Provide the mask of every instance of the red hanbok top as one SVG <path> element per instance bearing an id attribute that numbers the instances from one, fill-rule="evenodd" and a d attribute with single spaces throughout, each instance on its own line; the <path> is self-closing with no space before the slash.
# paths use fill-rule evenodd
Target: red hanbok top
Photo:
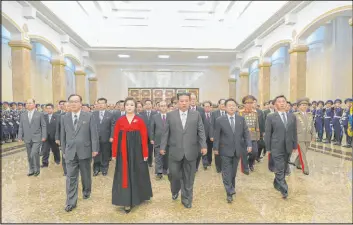
<path id="1" fill-rule="evenodd" d="M 148 139 L 147 128 L 143 120 L 137 116 L 134 116 L 130 125 L 126 116 L 122 116 L 117 120 L 115 125 L 114 132 L 112 147 L 112 157 L 117 157 L 118 142 L 119 134 L 120 131 L 123 131 L 122 135 L 121 144 L 122 167 L 122 178 L 123 176 L 122 186 L 123 188 L 127 188 L 128 184 L 128 174 L 127 155 L 126 136 L 126 132 L 133 131 L 140 131 L 142 147 L 142 154 L 144 158 L 149 156 L 148 155 L 148 144 L 147 146 Z"/>

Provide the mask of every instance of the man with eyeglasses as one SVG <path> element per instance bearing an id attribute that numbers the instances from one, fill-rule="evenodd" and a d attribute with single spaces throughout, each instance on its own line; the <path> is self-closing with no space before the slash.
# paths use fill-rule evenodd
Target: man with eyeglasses
<path id="1" fill-rule="evenodd" d="M 66 179 L 66 188 L 67 198 L 65 210 L 68 212 L 73 210 L 77 206 L 79 171 L 81 176 L 83 195 L 83 199 L 87 199 L 90 197 L 92 184 L 91 175 L 91 167 L 92 157 L 97 157 L 99 150 L 99 141 L 96 123 L 94 117 L 91 113 L 84 112 L 81 110 L 82 104 L 82 96 L 75 94 L 71 94 L 68 99 L 70 106 L 71 112 L 64 115 L 61 119 L 61 131 L 60 133 L 63 156 L 66 161 L 67 174 Z"/>

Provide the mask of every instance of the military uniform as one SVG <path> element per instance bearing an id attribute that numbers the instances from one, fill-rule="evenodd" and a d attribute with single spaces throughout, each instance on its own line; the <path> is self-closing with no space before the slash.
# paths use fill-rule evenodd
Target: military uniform
<path id="1" fill-rule="evenodd" d="M 259 123 L 258 114 L 256 110 L 252 109 L 249 111 L 245 108 L 246 109 L 239 110 L 238 115 L 243 116 L 248 127 L 250 136 L 251 137 L 252 147 L 252 152 L 249 153 L 245 152 L 242 158 L 242 162 L 240 163 L 244 164 L 247 162 L 250 169 L 252 172 L 254 169 L 254 164 L 258 154 L 258 142 L 260 138 L 260 127 Z M 242 104 L 247 104 L 249 101 L 251 105 L 252 103 L 255 99 L 253 96 L 249 95 L 244 97 L 242 101 L 244 103 Z M 244 167 L 247 167 L 245 164 Z M 247 168 L 244 170 L 246 171 Z"/>
<path id="2" fill-rule="evenodd" d="M 342 128 L 341 119 L 343 114 L 343 110 L 340 106 L 336 107 L 336 105 L 334 109 L 333 124 L 333 128 L 335 136 L 336 143 L 335 141 L 334 145 L 339 145 L 340 147 L 342 140 L 343 135 Z M 342 103 L 341 99 L 336 99 L 334 103 L 334 104 L 338 103 L 340 104 Z"/>
<path id="3" fill-rule="evenodd" d="M 13 128 L 13 132 L 11 134 L 10 138 L 11 138 L 13 142 L 17 141 L 17 136 L 19 128 L 20 115 L 17 109 L 17 104 L 16 102 L 13 102 L 9 105 L 11 106 L 10 113 L 10 123 L 12 124 Z M 16 107 L 14 107 L 15 105 Z"/>
<path id="4" fill-rule="evenodd" d="M 298 150 L 298 155 L 295 161 L 295 165 L 296 165 L 298 169 L 302 169 L 303 173 L 307 175 L 309 174 L 309 169 L 307 159 L 307 153 L 308 149 L 310 146 L 310 142 L 314 139 L 316 131 L 315 130 L 313 117 L 311 112 L 304 112 L 298 111 L 300 112 L 295 112 L 294 115 L 296 116 L 297 126 Z M 310 103 L 308 98 L 304 98 L 299 100 L 298 101 L 298 106 L 302 104 L 306 104 Z"/>
<path id="5" fill-rule="evenodd" d="M 350 112 L 352 106 L 349 107 L 347 107 L 344 111 L 341 120 L 341 122 L 343 126 L 344 132 L 346 136 L 346 145 L 345 145 L 342 147 L 351 148 L 352 146 L 352 138 L 348 133 L 349 116 Z M 349 102 L 353 102 L 353 99 L 348 98 L 344 102 L 346 105 Z"/>
<path id="6" fill-rule="evenodd" d="M 323 142 L 325 143 L 331 143 L 332 133 L 332 127 L 333 111 L 332 107 L 333 101 L 331 100 L 327 100 L 325 103 L 326 106 L 324 110 L 324 128 L 326 135 L 326 141 Z M 331 104 L 330 106 L 327 104 Z"/>
<path id="7" fill-rule="evenodd" d="M 9 103 L 7 102 L 3 102 L 2 117 L 3 121 L 2 122 L 4 129 L 4 134 L 3 132 L 4 137 L 3 141 L 7 143 L 11 143 L 12 141 L 11 137 L 14 132 L 14 126 L 12 122 L 11 110 L 9 107 Z"/>
<path id="8" fill-rule="evenodd" d="M 314 121 L 315 129 L 318 135 L 317 141 L 320 142 L 322 142 L 323 137 L 324 119 L 324 109 L 319 107 L 315 110 Z M 324 105 L 324 102 L 322 101 L 318 101 L 318 105 L 320 104 Z"/>

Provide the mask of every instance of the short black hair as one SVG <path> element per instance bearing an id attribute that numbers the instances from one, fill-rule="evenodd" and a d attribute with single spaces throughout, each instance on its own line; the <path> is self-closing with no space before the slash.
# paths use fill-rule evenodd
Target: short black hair
<path id="1" fill-rule="evenodd" d="M 146 99 L 145 101 L 145 105 L 148 101 L 151 102 L 152 105 L 153 103 L 151 99 Z"/>
<path id="2" fill-rule="evenodd" d="M 107 99 L 102 97 L 103 98 L 98 98 L 97 101 L 98 104 L 98 101 L 104 101 L 106 105 L 107 101 Z"/>
<path id="3" fill-rule="evenodd" d="M 276 96 L 273 100 L 273 104 L 280 98 L 284 98 L 286 101 L 287 103 L 287 100 L 285 96 L 283 95 L 278 95 L 280 96 Z"/>
<path id="4" fill-rule="evenodd" d="M 160 104 L 159 100 L 157 103 L 156 101 L 156 105 Z"/>
<path id="5" fill-rule="evenodd" d="M 143 103 L 140 101 L 136 101 L 136 107 L 137 105 L 137 104 L 141 104 L 142 108 L 143 107 Z"/>
<path id="6" fill-rule="evenodd" d="M 183 93 L 178 93 L 177 95 L 177 99 L 178 101 L 180 97 L 183 96 L 188 96 L 190 100 L 190 98 L 191 94 L 186 92 L 181 92 Z"/>
<path id="7" fill-rule="evenodd" d="M 82 106 L 86 106 L 86 107 L 90 108 L 89 104 L 82 104 Z"/>
<path id="8" fill-rule="evenodd" d="M 286 102 L 291 105 L 293 104 L 289 101 Z"/>
<path id="9" fill-rule="evenodd" d="M 68 101 L 69 101 L 71 97 L 78 96 L 80 100 L 81 104 L 82 102 L 82 96 L 81 96 L 77 94 L 72 94 L 68 97 Z"/>
<path id="10" fill-rule="evenodd" d="M 225 105 L 227 105 L 227 103 L 232 101 L 233 102 L 237 105 L 239 104 L 236 102 L 237 101 L 232 98 L 228 98 L 230 99 L 225 100 Z"/>
<path id="11" fill-rule="evenodd" d="M 168 104 L 168 108 L 173 107 L 173 105 L 174 104 L 170 103 Z"/>
<path id="12" fill-rule="evenodd" d="M 44 106 L 46 107 L 50 106 L 50 107 L 54 108 L 54 105 L 51 103 L 49 103 Z"/>
<path id="13" fill-rule="evenodd" d="M 206 101 L 203 103 L 203 107 L 207 102 L 212 108 L 212 102 L 210 101 Z"/>
<path id="14" fill-rule="evenodd" d="M 271 103 L 267 102 L 265 102 L 264 101 L 263 106 L 269 105 Z"/>
<path id="15" fill-rule="evenodd" d="M 60 100 L 59 102 L 59 106 L 61 103 L 65 103 L 67 101 L 65 100 Z"/>
<path id="16" fill-rule="evenodd" d="M 222 98 L 218 100 L 218 105 L 220 105 L 222 100 L 226 101 L 226 99 Z"/>
<path id="17" fill-rule="evenodd" d="M 35 104 L 36 104 L 36 102 L 34 98 L 31 98 L 27 100 L 32 100 L 32 103 Z M 8 103 L 7 102 L 7 104 L 8 104 Z M 37 105 L 36 106 L 37 108 Z"/>

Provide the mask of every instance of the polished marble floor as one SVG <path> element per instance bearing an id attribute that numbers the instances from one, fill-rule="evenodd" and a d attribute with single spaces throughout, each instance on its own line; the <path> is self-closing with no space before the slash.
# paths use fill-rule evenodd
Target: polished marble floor
<path id="1" fill-rule="evenodd" d="M 282 199 L 280 193 L 275 190 L 272 183 L 274 175 L 267 170 L 267 156 L 263 162 L 257 164 L 254 172 L 249 176 L 238 173 L 236 184 L 237 194 L 232 204 L 226 203 L 226 197 L 220 174 L 216 173 L 214 167 L 206 171 L 199 171 L 195 179 L 193 209 L 185 209 L 180 202 L 180 198 L 176 201 L 172 201 L 169 189 L 169 183 L 166 176 L 161 180 L 156 180 L 150 167 L 154 198 L 149 201 L 133 209 L 131 213 L 126 215 L 121 208 L 111 205 L 111 193 L 114 165 L 110 164 L 110 172 L 107 177 L 99 176 L 93 178 L 93 188 L 91 198 L 87 200 L 81 199 L 83 194 L 79 193 L 78 207 L 70 213 L 64 212 L 65 202 L 65 180 L 61 165 L 54 165 L 52 157 L 50 167 L 42 170 L 39 177 L 26 177 L 27 167 L 26 152 L 21 152 L 2 157 L 2 222 L 59 223 L 78 222 L 93 223 L 137 223 L 153 222 L 162 223 L 222 222 L 249 223 L 282 223 L 286 222 L 309 223 L 337 222 L 352 223 L 352 161 L 345 160 L 313 151 L 309 152 L 310 175 L 306 176 L 292 166 L 292 173 L 287 179 L 289 187 L 289 196 L 287 200 Z"/>

